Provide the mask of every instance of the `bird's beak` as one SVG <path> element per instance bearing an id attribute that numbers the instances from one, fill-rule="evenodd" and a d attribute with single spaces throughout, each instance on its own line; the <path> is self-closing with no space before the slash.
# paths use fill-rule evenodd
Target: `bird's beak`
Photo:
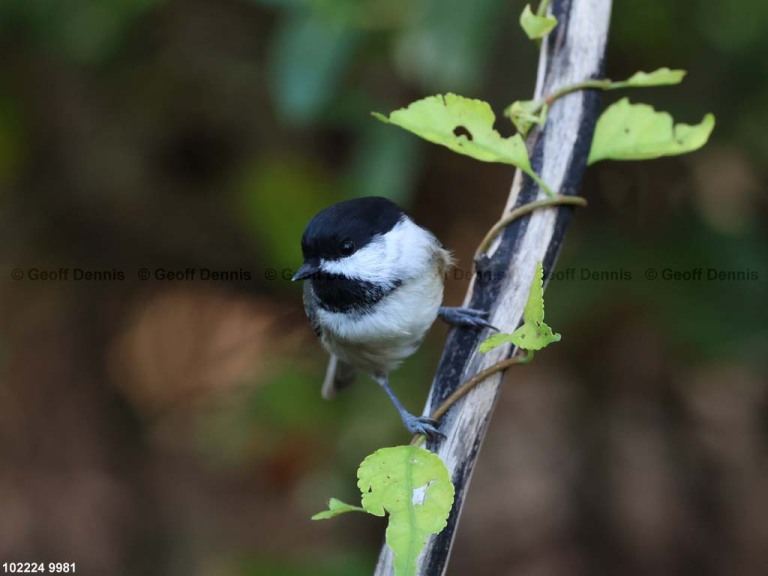
<path id="1" fill-rule="evenodd" d="M 292 278 L 292 282 L 293 281 L 303 280 L 311 276 L 316 273 L 320 271 L 320 264 L 318 261 L 310 260 L 303 263 L 296 273 Z"/>

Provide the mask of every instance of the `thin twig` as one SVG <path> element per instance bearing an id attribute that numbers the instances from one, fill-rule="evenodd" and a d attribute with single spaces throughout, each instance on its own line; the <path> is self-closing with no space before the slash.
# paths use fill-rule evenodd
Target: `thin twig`
<path id="1" fill-rule="evenodd" d="M 521 216 L 528 214 L 541 207 L 548 207 L 560 205 L 586 206 L 588 202 L 584 198 L 576 196 L 569 196 L 558 194 L 557 196 L 531 202 L 523 205 L 511 211 L 504 217 L 491 227 L 481 242 L 476 251 L 475 256 L 475 262 L 488 251 L 492 242 L 506 226 Z"/>

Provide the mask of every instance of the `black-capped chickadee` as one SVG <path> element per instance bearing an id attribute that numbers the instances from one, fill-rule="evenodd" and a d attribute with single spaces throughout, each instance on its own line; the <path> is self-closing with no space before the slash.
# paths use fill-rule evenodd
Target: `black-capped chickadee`
<path id="1" fill-rule="evenodd" d="M 475 328 L 492 327 L 485 319 L 487 313 L 473 309 L 441 307 L 445 274 L 452 264 L 451 256 L 432 233 L 418 225 L 396 205 L 385 198 L 367 197 L 338 203 L 318 213 L 308 224 L 301 241 L 304 262 L 292 279 L 304 281 L 304 307 L 313 329 L 331 356 L 322 391 L 323 397 L 329 398 L 354 379 L 356 371 L 368 373 L 388 394 L 409 432 L 433 437 L 441 435 L 434 420 L 413 415 L 404 408 L 389 386 L 388 374 L 415 352 L 438 316 L 451 325 Z"/>

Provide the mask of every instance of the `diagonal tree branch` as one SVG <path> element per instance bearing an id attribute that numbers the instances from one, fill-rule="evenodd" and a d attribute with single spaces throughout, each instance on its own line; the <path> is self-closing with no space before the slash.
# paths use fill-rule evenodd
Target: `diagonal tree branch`
<path id="1" fill-rule="evenodd" d="M 491 311 L 491 323 L 505 332 L 511 332 L 519 325 L 537 262 L 543 261 L 546 280 L 550 276 L 569 221 L 573 206 L 540 209 L 511 223 L 492 244 L 488 254 L 477 263 L 478 269 L 464 302 L 467 306 Z M 498 393 L 503 374 L 498 372 L 476 387 L 443 417 L 441 428 L 448 438 L 428 447 L 439 454 L 447 465 L 456 489 L 456 499 L 445 530 L 429 539 L 419 561 L 419 575 L 440 576 L 445 574 L 458 522 L 478 455 Z M 552 12 L 560 22 L 543 44 L 540 56 L 535 98 L 541 98 L 566 85 L 603 76 L 603 61 L 610 20 L 611 0 L 552 0 Z M 553 104 L 544 129 L 532 132 L 528 144 L 534 168 L 548 185 L 563 194 L 576 195 L 582 183 L 599 106 L 599 96 L 594 90 L 571 93 Z M 453 329 L 449 334 L 424 413 L 429 414 L 463 382 L 513 353 L 509 345 L 483 355 L 478 352 L 479 345 L 489 334 Z M 533 181 L 516 171 L 505 213 L 524 204 L 545 196 Z M 384 545 L 374 575 L 387 576 L 393 574 L 391 551 Z"/>

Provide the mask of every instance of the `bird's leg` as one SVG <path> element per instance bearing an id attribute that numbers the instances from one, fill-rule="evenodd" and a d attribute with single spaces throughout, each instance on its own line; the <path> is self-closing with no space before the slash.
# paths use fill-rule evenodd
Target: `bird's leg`
<path id="1" fill-rule="evenodd" d="M 489 328 L 498 330 L 486 320 L 488 313 L 484 311 L 470 308 L 460 307 L 440 307 L 438 311 L 438 316 L 449 325 L 460 327 L 473 328 Z"/>
<path id="2" fill-rule="evenodd" d="M 430 440 L 434 440 L 438 437 L 446 437 L 437 428 L 439 422 L 427 417 L 418 417 L 412 414 L 405 409 L 390 387 L 388 380 L 388 375 L 381 373 L 373 374 L 374 380 L 383 388 L 398 411 L 405 427 L 411 434 L 421 434 L 425 436 Z"/>

